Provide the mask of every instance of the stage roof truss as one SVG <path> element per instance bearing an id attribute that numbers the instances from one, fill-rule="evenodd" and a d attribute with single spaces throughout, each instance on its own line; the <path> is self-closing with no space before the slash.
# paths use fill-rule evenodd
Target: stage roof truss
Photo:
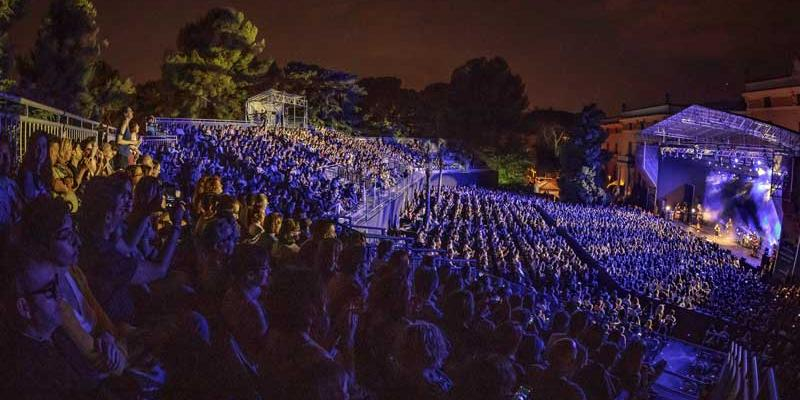
<path id="1" fill-rule="evenodd" d="M 272 125 L 286 127 L 306 127 L 308 122 L 308 104 L 307 99 L 303 96 L 284 92 L 274 89 L 270 89 L 248 98 L 245 104 L 245 113 L 247 121 L 258 121 Z"/>
<path id="2" fill-rule="evenodd" d="M 781 154 L 795 156 L 800 155 L 800 134 L 792 131 L 744 116 L 694 105 L 642 131 L 642 138 L 647 142 L 657 141 L 664 145 L 683 146 L 695 145 L 708 146 L 715 146 L 719 148 L 732 147 L 740 147 Z"/>
<path id="3" fill-rule="evenodd" d="M 273 89 L 271 89 L 248 98 L 247 102 L 252 102 L 263 101 L 271 103 L 278 103 L 303 107 L 307 106 L 307 101 L 304 96 L 287 93 Z"/>

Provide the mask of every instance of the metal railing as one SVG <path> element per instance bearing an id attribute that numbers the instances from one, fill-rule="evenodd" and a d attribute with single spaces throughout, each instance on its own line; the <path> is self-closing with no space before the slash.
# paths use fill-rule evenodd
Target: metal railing
<path id="1" fill-rule="evenodd" d="M 407 176 L 395 182 L 393 186 L 386 188 L 378 188 L 377 182 L 373 181 L 369 183 L 364 182 L 360 185 L 361 193 L 361 201 L 358 207 L 351 215 L 354 221 L 361 223 L 367 222 L 388 203 L 403 195 L 406 191 L 424 180 L 424 175 L 414 171 Z"/>
<path id="2" fill-rule="evenodd" d="M 54 137 L 80 141 L 90 138 L 97 138 L 108 132 L 113 132 L 115 129 L 89 119 L 24 98 L 0 92 L 0 135 L 5 136 L 10 142 L 12 149 L 18 160 L 22 158 L 27 148 L 28 142 L 32 134 L 38 131 L 42 131 Z"/>
<path id="3" fill-rule="evenodd" d="M 155 119 L 157 125 L 178 125 L 201 126 L 261 126 L 259 123 L 241 120 L 210 119 L 179 118 L 157 117 Z"/>

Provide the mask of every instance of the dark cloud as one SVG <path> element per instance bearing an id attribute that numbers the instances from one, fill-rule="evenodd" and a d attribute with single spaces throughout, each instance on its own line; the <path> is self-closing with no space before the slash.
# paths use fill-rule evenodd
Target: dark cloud
<path id="1" fill-rule="evenodd" d="M 242 10 L 259 28 L 268 45 L 266 55 L 282 63 L 295 59 L 351 71 L 363 76 L 393 75 L 402 78 L 406 86 L 419 89 L 430 83 L 448 80 L 453 69 L 471 57 L 501 55 L 524 78 L 532 106 L 576 109 L 587 102 L 597 102 L 611 114 L 618 112 L 619 104 L 640 105 L 662 101 L 664 92 L 670 92 L 676 101 L 704 101 L 735 97 L 742 89 L 746 71 L 753 77 L 787 73 L 794 53 L 800 52 L 800 25 L 793 20 L 800 12 L 800 0 L 746 1 L 724 0 L 632 0 L 446 1 L 426 0 L 380 1 L 303 0 L 289 2 L 267 1 L 150 0 L 128 1 L 97 0 L 96 4 L 102 35 L 110 40 L 104 58 L 139 82 L 159 77 L 164 53 L 172 48 L 180 26 L 204 14 L 210 7 L 230 5 Z M 12 40 L 19 50 L 29 48 L 48 2 L 32 0 L 26 18 L 12 30 Z"/>

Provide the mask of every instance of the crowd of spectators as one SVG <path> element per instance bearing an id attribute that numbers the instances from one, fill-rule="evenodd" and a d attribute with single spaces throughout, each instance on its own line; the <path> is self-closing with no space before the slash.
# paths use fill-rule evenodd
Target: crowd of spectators
<path id="1" fill-rule="evenodd" d="M 408 250 L 384 242 L 376 259 L 371 259 L 363 236 L 353 233 L 342 236 L 331 221 L 309 219 L 295 200 L 311 201 L 301 195 L 250 192 L 259 188 L 240 184 L 236 162 L 268 155 L 277 161 L 251 167 L 293 171 L 301 152 L 324 152 L 322 144 L 279 144 L 292 132 L 254 133 L 252 138 L 211 132 L 183 137 L 192 157 L 171 149 L 152 156 L 134 135 L 128 135 L 130 155 L 120 155 L 112 144 L 87 140 L 79 144 L 38 133 L 32 137 L 23 162 L 15 172 L 8 144 L 0 141 L 0 211 L 3 239 L 2 320 L 0 338 L 6 363 L 0 387 L 4 398 L 283 398 L 287 399 L 406 398 L 511 399 L 529 393 L 537 398 L 614 398 L 621 393 L 644 396 L 658 371 L 645 363 L 638 300 L 591 289 L 589 273 L 567 252 L 538 260 L 542 263 L 563 261 L 564 268 L 544 266 L 507 279 L 432 262 L 412 263 Z M 177 184 L 184 193 L 181 202 L 173 185 L 162 182 L 160 176 L 183 176 L 186 163 L 211 157 L 202 177 Z M 532 233 L 529 242 L 537 252 L 550 252 L 547 234 Z M 487 255 L 500 260 L 499 254 L 488 250 L 496 236 L 485 236 Z M 512 223 L 511 213 L 483 214 L 479 221 L 501 216 Z M 537 230 L 545 228 L 533 213 L 528 217 Z M 490 272 L 511 271 L 500 262 Z M 279 153 L 261 153 L 260 143 Z M 440 210 L 453 211 L 444 198 Z M 530 249 L 519 242 L 520 254 Z M 269 174 L 255 172 L 253 180 Z"/>
<path id="2" fill-rule="evenodd" d="M 635 298 L 642 297 L 703 313 L 723 322 L 708 329 L 702 344 L 725 352 L 733 339 L 761 355 L 764 365 L 775 366 L 784 388 L 800 381 L 800 370 L 796 367 L 800 349 L 797 345 L 800 302 L 800 286 L 790 282 L 779 286 L 769 283 L 761 273 L 724 249 L 691 234 L 668 221 L 636 208 L 620 207 L 596 207 L 561 203 L 527 195 L 478 188 L 456 187 L 432 194 L 430 223 L 425 229 L 425 200 L 421 195 L 404 216 L 417 233 L 418 245 L 442 250 L 449 258 L 464 258 L 473 262 L 478 268 L 513 281 L 538 287 L 552 285 L 563 288 L 598 287 L 598 272 L 584 266 L 556 230 L 563 227 L 610 277 Z M 658 305 L 645 321 L 638 312 L 637 324 L 630 328 L 670 334 L 678 322 L 674 311 L 667 311 Z M 555 219 L 551 228 L 538 213 L 539 208 Z M 629 294 L 625 303 L 630 304 Z"/>
<path id="3" fill-rule="evenodd" d="M 595 207 L 538 200 L 538 204 L 556 220 L 556 225 L 565 228 L 581 245 L 624 288 L 654 299 L 685 308 L 698 310 L 724 319 L 743 322 L 762 319 L 770 306 L 769 285 L 761 277 L 757 270 L 743 262 L 729 251 L 699 237 L 688 233 L 676 224 L 633 207 Z"/>
<path id="4" fill-rule="evenodd" d="M 679 305 L 683 294 L 696 307 L 718 313 L 708 302 L 728 299 L 714 293 L 719 281 L 708 281 L 709 295 L 682 290 L 686 282 L 703 289 L 703 277 L 734 278 L 708 271 L 716 265 L 687 266 L 668 284 L 620 294 L 599 284 L 598 271 L 585 264 L 536 208 L 543 207 L 609 269 L 600 244 L 581 237 L 580 224 L 569 225 L 570 218 L 584 218 L 587 226 L 618 209 L 587 212 L 521 195 L 477 188 L 443 188 L 432 200 L 430 222 L 426 223 L 422 197 L 403 215 L 418 232 L 414 249 L 383 241 L 374 256 L 363 234 L 339 229 L 328 217 L 357 204 L 359 188 L 355 180 L 331 178 L 323 172 L 328 165 L 344 165 L 389 188 L 420 164 L 412 151 L 327 130 L 266 129 L 253 126 L 174 126 L 178 144 L 152 147 L 142 141 L 127 111 L 118 143 L 76 142 L 34 133 L 21 164 L 15 168 L 8 143 L 0 140 L 0 242 L 2 253 L 0 347 L 9 367 L 2 370 L 0 396 L 6 398 L 408 399 L 645 399 L 665 364 L 650 365 L 649 349 L 675 326 L 675 316 L 660 305 L 643 306 L 641 295 Z M 711 251 L 697 244 L 655 234 L 644 239 L 665 238 L 665 251 Z M 670 232 L 667 226 L 630 215 L 627 225 L 635 233 L 641 227 Z M 596 224 L 606 244 L 614 244 L 622 230 L 611 222 Z M 787 304 L 798 301 L 800 292 L 790 286 L 770 289 Z M 632 271 L 653 262 L 658 271 L 657 254 L 639 245 L 644 258 Z M 611 271 L 627 287 L 656 278 L 630 273 L 630 282 Z M 796 352 L 796 347 L 765 349 L 765 355 Z M 421 249 L 428 254 L 419 264 L 411 254 Z M 456 267 L 459 258 L 476 267 Z"/>
<path id="5" fill-rule="evenodd" d="M 164 169 L 175 172 L 164 177 L 167 182 L 184 185 L 184 191 L 203 175 L 218 175 L 231 185 L 226 188 L 227 193 L 262 193 L 268 196 L 274 209 L 290 215 L 306 215 L 314 217 L 340 215 L 354 210 L 362 199 L 363 191 L 383 191 L 393 187 L 412 174 L 413 170 L 422 166 L 420 154 L 410 147 L 388 145 L 379 141 L 353 137 L 327 128 L 313 127 L 306 129 L 256 126 L 239 124 L 223 125 L 166 124 L 161 127 L 162 133 L 178 136 L 177 146 L 164 146 L 158 143 L 142 146 L 142 151 L 167 164 Z"/>
<path id="6" fill-rule="evenodd" d="M 537 199 L 536 204 L 555 219 L 556 225 L 563 228 L 625 289 L 662 302 L 697 311 L 721 321 L 707 330 L 702 344 L 726 352 L 730 343 L 735 340 L 761 356 L 763 365 L 774 367 L 781 383 L 781 390 L 788 390 L 800 383 L 800 347 L 797 343 L 800 338 L 800 285 L 796 282 L 787 282 L 777 285 L 769 281 L 769 277 L 729 251 L 686 231 L 676 224 L 635 207 L 609 207 L 574 205 Z"/>

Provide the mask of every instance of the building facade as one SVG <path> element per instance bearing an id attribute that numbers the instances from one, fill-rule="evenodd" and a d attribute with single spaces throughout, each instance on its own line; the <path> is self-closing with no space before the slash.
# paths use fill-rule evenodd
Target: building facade
<path id="1" fill-rule="evenodd" d="M 631 196 L 634 187 L 647 187 L 648 183 L 643 181 L 642 173 L 636 166 L 640 134 L 642 130 L 663 120 L 685 108 L 685 106 L 666 103 L 664 104 L 628 110 L 624 109 L 619 115 L 605 119 L 600 126 L 609 135 L 603 146 L 604 150 L 608 151 L 611 157 L 606 166 L 606 172 L 610 191 L 620 198 L 626 198 Z"/>
<path id="2" fill-rule="evenodd" d="M 742 96 L 746 104 L 746 116 L 796 131 L 800 131 L 800 59 L 795 59 L 792 75 L 769 79 L 747 82 Z"/>

